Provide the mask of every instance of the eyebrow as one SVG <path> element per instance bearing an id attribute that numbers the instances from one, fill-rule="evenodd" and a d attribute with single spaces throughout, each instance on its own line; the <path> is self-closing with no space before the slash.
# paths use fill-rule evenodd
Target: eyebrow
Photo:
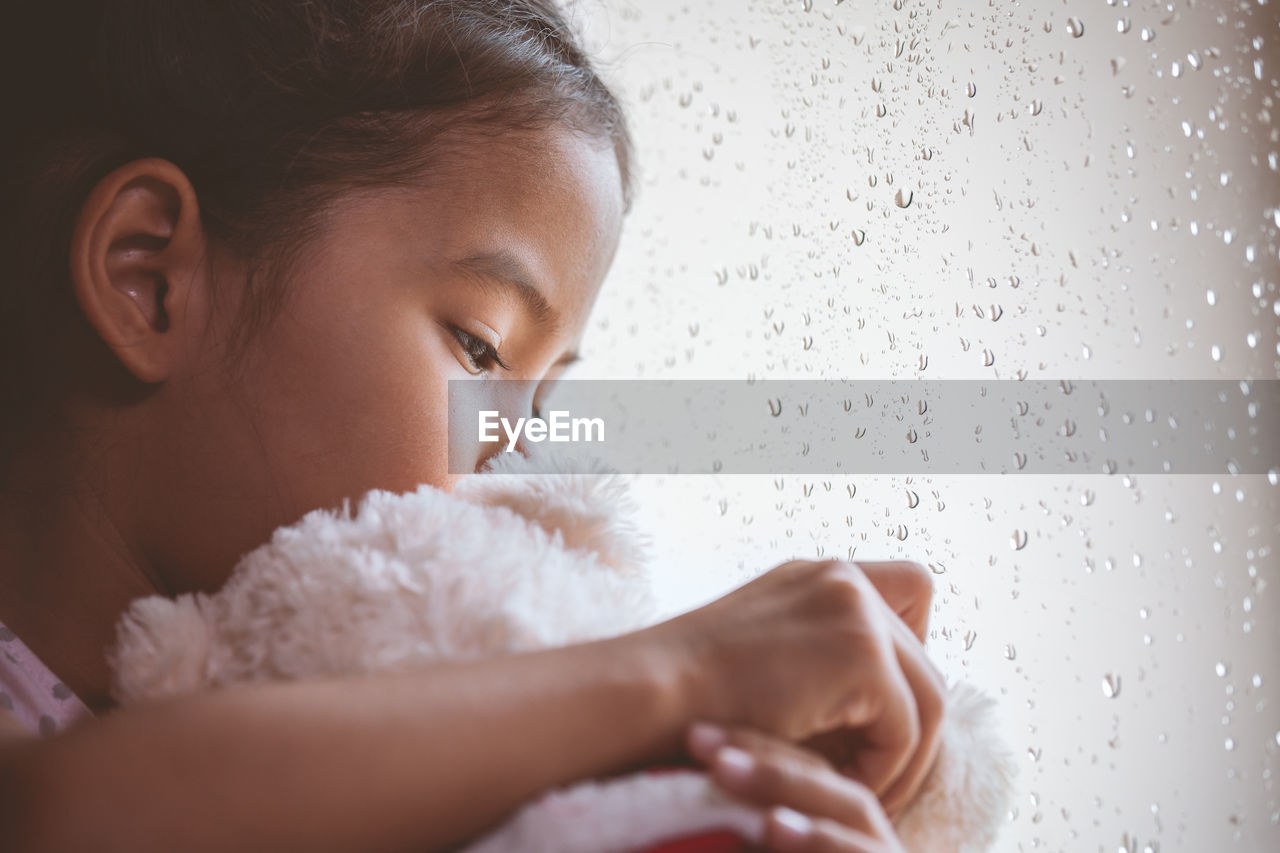
<path id="1" fill-rule="evenodd" d="M 465 273 L 471 273 L 478 284 L 515 299 L 524 306 L 536 324 L 543 327 L 549 335 L 559 330 L 561 322 L 559 314 L 546 298 L 534 282 L 534 278 L 527 266 L 512 254 L 504 250 L 480 253 L 453 262 L 453 266 Z"/>

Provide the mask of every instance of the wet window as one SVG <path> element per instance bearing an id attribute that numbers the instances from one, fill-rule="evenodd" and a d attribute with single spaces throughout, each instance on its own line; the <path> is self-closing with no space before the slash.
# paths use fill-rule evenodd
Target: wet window
<path id="1" fill-rule="evenodd" d="M 638 153 L 638 194 L 618 254 L 587 331 L 579 377 L 735 379 L 1117 380 L 1122 379 L 1273 381 L 1280 377 L 1280 128 L 1280 31 L 1275 0 L 1149 2 L 1092 0 L 1047 3 L 799 0 L 792 2 L 578 2 L 592 45 L 627 106 Z M 932 568 L 936 586 L 928 650 L 950 678 L 971 680 L 996 695 L 1023 768 L 999 850 L 1264 850 L 1276 841 L 1280 814 L 1276 774 L 1280 743 L 1280 623 L 1276 610 L 1280 492 L 1274 467 L 1190 474 L 1153 471 L 1031 476 L 913 474 L 645 477 L 639 484 L 656 538 L 660 588 L 669 609 L 688 608 L 791 558 L 913 559 Z M 1275 434 L 1274 408 L 1250 415 Z M 1111 401 L 1146 417 L 1143 399 Z"/>

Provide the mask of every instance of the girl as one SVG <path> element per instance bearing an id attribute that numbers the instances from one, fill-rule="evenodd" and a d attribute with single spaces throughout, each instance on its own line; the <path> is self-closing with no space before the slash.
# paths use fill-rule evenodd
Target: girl
<path id="1" fill-rule="evenodd" d="M 11 850 L 439 850 L 473 837 L 548 787 L 624 770 L 688 750 L 732 793 L 775 808 L 767 833 L 772 850 L 896 850 L 887 816 L 911 798 L 934 756 L 944 683 L 921 650 L 930 602 L 929 575 L 913 564 L 788 563 L 702 608 L 626 637 L 501 659 L 425 667 L 414 673 L 250 686 L 128 709 L 113 708 L 104 656 L 120 613 L 134 597 L 219 588 L 239 556 L 315 507 L 335 507 L 372 489 L 448 488 L 446 381 L 476 375 L 550 381 L 574 359 L 594 298 L 612 261 L 631 194 L 631 145 L 621 113 L 550 0 L 185 0 L 121 0 L 25 10 L 8 28 L 1 238 L 8 268 L 0 284 L 0 842 Z M 841 774 L 828 761 L 855 739 L 859 747 Z M 528 411 L 536 399 L 494 399 L 492 407 Z M 492 448 L 471 448 L 477 469 Z"/>

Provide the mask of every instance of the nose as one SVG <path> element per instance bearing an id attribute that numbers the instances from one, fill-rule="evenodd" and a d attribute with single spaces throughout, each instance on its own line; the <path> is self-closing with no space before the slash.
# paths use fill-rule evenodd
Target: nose
<path id="1" fill-rule="evenodd" d="M 450 466 L 455 470 L 479 471 L 496 455 L 517 452 L 528 456 L 528 449 L 521 420 L 534 416 L 534 397 L 539 383 L 535 380 L 485 378 L 462 382 L 460 392 L 450 396 L 451 441 L 460 443 L 458 456 L 451 448 L 450 456 L 457 464 Z M 486 412 L 487 436 L 497 440 L 485 441 L 480 440 L 481 412 Z"/>

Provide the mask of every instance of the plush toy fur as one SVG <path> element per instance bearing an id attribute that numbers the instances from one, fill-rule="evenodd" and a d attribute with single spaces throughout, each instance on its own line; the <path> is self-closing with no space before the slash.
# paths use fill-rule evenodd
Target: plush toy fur
<path id="1" fill-rule="evenodd" d="M 655 609 L 644 568 L 648 540 L 631 521 L 634 505 L 621 475 L 593 460 L 587 473 L 528 473 L 533 463 L 515 452 L 495 455 L 485 472 L 461 478 L 450 493 L 426 485 L 403 495 L 374 490 L 361 499 L 356 513 L 318 510 L 275 532 L 269 542 L 244 557 L 218 593 L 137 599 L 120 620 L 116 645 L 110 653 L 115 698 L 123 705 L 243 682 L 391 670 L 425 660 L 469 658 L 556 646 L 617 635 L 653 623 Z M 556 853 L 632 853 L 669 839 L 725 828 L 754 843 L 762 838 L 762 813 L 723 794 L 700 769 L 682 769 L 581 782 L 538 797 L 468 849 L 467 853 L 522 851 Z M 989 848 L 1009 806 L 1014 764 L 996 729 L 989 698 L 969 685 L 952 684 L 938 758 L 918 795 L 894 823 L 908 851 L 977 851 Z"/>

